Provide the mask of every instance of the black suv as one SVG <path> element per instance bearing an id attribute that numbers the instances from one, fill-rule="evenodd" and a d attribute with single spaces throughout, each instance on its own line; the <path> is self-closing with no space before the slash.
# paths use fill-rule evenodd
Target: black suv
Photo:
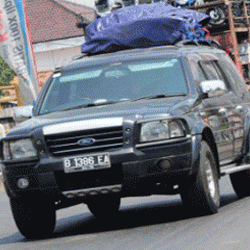
<path id="1" fill-rule="evenodd" d="M 2 141 L 2 158 L 4 185 L 9 197 L 14 219 L 21 233 L 28 238 L 38 238 L 45 237 L 53 231 L 55 226 L 55 210 L 81 203 L 87 204 L 91 212 L 98 218 L 114 214 L 118 211 L 121 197 L 180 193 L 184 204 L 206 214 L 217 212 L 220 205 L 219 178 L 229 173 L 234 188 L 239 197 L 250 195 L 249 162 L 249 147 L 250 97 L 244 82 L 228 55 L 222 50 L 206 45 L 182 43 L 171 46 L 166 46 L 143 49 L 134 49 L 79 58 L 73 62 L 56 70 L 41 91 L 37 104 L 33 111 L 33 117 L 12 130 L 8 134 Z"/>

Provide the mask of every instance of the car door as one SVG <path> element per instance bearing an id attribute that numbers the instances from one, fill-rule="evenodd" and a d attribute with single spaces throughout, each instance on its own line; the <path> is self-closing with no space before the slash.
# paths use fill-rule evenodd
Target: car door
<path id="1" fill-rule="evenodd" d="M 221 82 L 222 86 L 217 86 L 221 88 L 221 94 L 217 95 L 207 98 L 202 98 L 202 104 L 198 111 L 199 114 L 202 118 L 212 129 L 214 134 L 219 156 L 219 161 L 232 161 L 234 153 L 234 140 L 232 131 L 230 127 L 230 117 L 233 111 L 234 107 L 234 103 L 232 102 L 233 94 L 228 87 L 222 74 L 220 70 L 217 62 L 218 58 L 216 56 L 203 54 L 204 55 L 190 55 L 189 60 L 192 72 L 198 88 L 199 90 L 201 88 L 200 84 L 204 81 L 211 81 L 211 90 L 215 88 L 213 85 L 217 79 Z"/>
<path id="2" fill-rule="evenodd" d="M 234 66 L 232 61 L 229 57 L 225 55 L 220 55 L 219 65 L 228 83 L 234 94 L 233 99 L 232 97 L 232 102 L 234 102 L 234 107 L 233 112 L 229 118 L 230 126 L 234 139 L 234 158 L 241 156 L 244 143 L 244 137 L 245 139 L 244 131 L 244 127 L 246 116 L 249 112 L 249 94 L 246 88 L 246 84 L 239 74 L 237 70 Z"/>

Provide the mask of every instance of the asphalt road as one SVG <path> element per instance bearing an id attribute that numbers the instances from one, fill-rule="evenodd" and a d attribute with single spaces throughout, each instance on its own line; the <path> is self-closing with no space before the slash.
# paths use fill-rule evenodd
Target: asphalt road
<path id="1" fill-rule="evenodd" d="M 79 205 L 69 208 L 61 210 L 57 212 L 57 223 L 55 231 L 52 237 L 48 239 L 28 241 L 19 233 L 12 218 L 7 196 L 1 186 L 0 189 L 0 249 L 67 249 L 116 250 L 125 249 L 147 250 L 168 249 L 193 250 L 197 249 L 212 250 L 233 250 L 237 249 L 241 250 L 250 249 L 250 198 L 246 198 L 238 200 L 230 184 L 228 177 L 223 177 L 220 183 L 221 187 L 222 205 L 217 214 L 208 216 L 194 216 L 185 210 L 178 195 L 172 196 L 154 196 L 139 198 L 127 198 L 122 200 L 122 204 L 118 218 L 114 220 L 110 219 L 103 222 L 96 220 L 88 210 L 86 205 Z"/>

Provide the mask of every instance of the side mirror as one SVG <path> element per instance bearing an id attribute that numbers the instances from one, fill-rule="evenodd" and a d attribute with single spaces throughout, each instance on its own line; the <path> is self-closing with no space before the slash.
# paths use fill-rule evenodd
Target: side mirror
<path id="1" fill-rule="evenodd" d="M 205 80 L 200 83 L 200 85 L 202 92 L 203 99 L 219 96 L 220 96 L 226 93 L 227 91 L 227 89 L 225 83 L 221 80 Z"/>
<path id="2" fill-rule="evenodd" d="M 27 105 L 29 106 L 16 107 L 13 109 L 14 113 L 13 119 L 14 117 L 15 122 L 21 122 L 26 120 L 32 117 L 33 113 L 33 107 L 34 109 L 33 105 Z"/>

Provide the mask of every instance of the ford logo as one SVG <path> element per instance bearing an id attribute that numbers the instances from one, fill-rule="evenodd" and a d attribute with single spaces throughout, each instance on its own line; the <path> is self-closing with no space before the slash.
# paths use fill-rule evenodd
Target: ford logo
<path id="1" fill-rule="evenodd" d="M 77 142 L 78 145 L 83 146 L 89 146 L 95 143 L 96 140 L 93 138 L 84 138 L 86 139 L 81 139 L 78 141 Z"/>

